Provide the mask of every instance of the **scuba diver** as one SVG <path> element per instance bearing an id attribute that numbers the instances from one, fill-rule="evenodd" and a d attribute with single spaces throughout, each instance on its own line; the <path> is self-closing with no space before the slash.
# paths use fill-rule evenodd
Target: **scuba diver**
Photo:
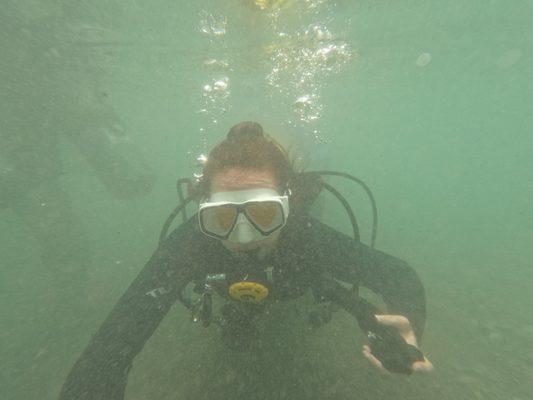
<path id="1" fill-rule="evenodd" d="M 325 302 L 345 310 L 356 318 L 368 341 L 362 350 L 365 357 L 379 369 L 403 374 L 432 371 L 432 365 L 419 349 L 425 318 L 425 296 L 423 287 L 415 271 L 404 262 L 360 242 L 354 214 L 346 200 L 335 188 L 323 181 L 322 175 L 341 173 L 323 171 L 319 173 L 296 172 L 283 148 L 263 131 L 262 126 L 254 122 L 241 122 L 230 129 L 226 139 L 212 150 L 204 165 L 202 177 L 194 184 L 186 180 L 177 181 L 181 203 L 170 215 L 162 229 L 159 246 L 146 265 L 114 307 L 75 364 L 62 389 L 60 399 L 123 399 L 128 375 L 135 358 L 175 302 L 180 301 L 190 309 L 193 321 L 201 322 L 204 326 L 215 325 L 220 329 L 222 342 L 234 352 L 253 352 L 261 339 L 258 322 L 268 311 L 272 304 L 291 304 L 290 300 L 311 292 L 317 303 Z M 353 224 L 355 239 L 330 228 L 313 217 L 309 207 L 323 188 L 331 192 L 344 204 Z M 358 294 L 358 286 L 366 287 L 383 297 L 388 312 L 382 312 Z M 180 212 L 187 220 L 167 236 L 168 227 Z M 192 201 L 198 202 L 197 214 L 187 219 L 184 208 Z M 308 322 L 315 324 L 326 323 L 331 315 L 313 315 Z M 214 310 L 214 297 L 223 299 L 220 310 Z M 189 184 L 189 196 L 184 198 L 181 183 Z M 194 286 L 195 298 L 185 289 L 190 284 Z"/>
<path id="2" fill-rule="evenodd" d="M 74 209 L 69 195 L 62 182 L 64 171 L 61 139 L 65 138 L 84 159 L 109 193 L 119 199 L 138 198 L 149 193 L 155 181 L 155 175 L 145 159 L 139 146 L 132 141 L 117 114 L 108 100 L 109 94 L 101 82 L 108 68 L 110 47 L 116 44 L 106 38 L 110 31 L 98 18 L 91 19 L 85 16 L 81 6 L 57 1 L 33 2 L 23 5 L 15 1 L 8 1 L 1 7 L 0 20 L 3 30 L 0 40 L 3 55 L 0 61 L 0 211 L 11 210 L 26 226 L 41 248 L 42 273 L 55 289 L 47 291 L 60 317 L 72 303 L 72 293 L 65 295 L 63 300 L 56 299 L 75 287 L 76 282 L 82 282 L 91 265 L 92 254 L 84 227 Z M 77 298 L 81 298 L 77 289 Z"/>
<path id="3" fill-rule="evenodd" d="M 95 268 L 94 258 L 96 254 L 80 211 L 73 200 L 72 177 L 80 184 L 80 176 L 91 192 L 103 196 L 105 192 L 119 201 L 128 201 L 146 196 L 154 185 L 156 177 L 141 148 L 133 139 L 113 104 L 112 79 L 113 65 L 117 63 L 117 55 L 124 43 L 117 29 L 120 11 L 118 1 L 73 2 L 66 0 L 3 0 L 0 9 L 0 46 L 2 54 L 0 58 L 0 215 L 4 230 L 0 245 L 4 253 L 0 261 L 3 281 L 3 328 L 15 356 L 8 358 L 11 365 L 1 384 L 4 397 L 47 398 L 47 393 L 55 390 L 55 379 L 71 352 L 70 343 L 63 338 L 82 329 L 87 320 L 82 317 L 106 295 L 105 283 L 91 284 L 89 279 Z M 33 355 L 40 352 L 44 355 L 36 360 Z M 24 314 L 24 324 L 19 321 L 19 314 Z M 81 171 L 70 171 L 73 164 Z M 27 310 L 22 313 L 7 310 Z M 20 395 L 18 387 L 26 393 Z"/>

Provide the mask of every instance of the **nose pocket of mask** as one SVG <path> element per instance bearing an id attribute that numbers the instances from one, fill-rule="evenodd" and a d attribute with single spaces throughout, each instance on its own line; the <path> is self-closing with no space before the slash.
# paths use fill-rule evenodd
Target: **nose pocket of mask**
<path id="1" fill-rule="evenodd" d="M 235 226 L 229 238 L 230 241 L 237 243 L 244 244 L 249 243 L 257 239 L 257 233 L 254 227 L 250 225 L 246 218 L 243 214 L 240 214 L 237 219 Z"/>

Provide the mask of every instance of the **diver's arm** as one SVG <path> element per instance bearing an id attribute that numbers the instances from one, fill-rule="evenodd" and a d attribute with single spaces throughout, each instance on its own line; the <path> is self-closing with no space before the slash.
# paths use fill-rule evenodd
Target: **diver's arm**
<path id="1" fill-rule="evenodd" d="M 308 243 L 313 253 L 311 265 L 328 267 L 322 272 L 319 287 L 319 293 L 340 305 L 357 319 L 359 325 L 368 337 L 369 345 L 363 346 L 363 354 L 373 366 L 384 372 L 393 372 L 407 374 L 414 372 L 429 372 L 433 370 L 432 363 L 418 350 L 425 319 L 425 296 L 423 287 L 415 271 L 403 261 L 359 243 L 355 244 L 353 239 L 326 226 L 318 221 L 310 219 L 305 225 L 312 234 Z M 387 312 L 381 312 L 373 305 L 331 278 L 332 276 L 339 280 L 365 286 L 382 296 L 387 305 Z"/>
<path id="2" fill-rule="evenodd" d="M 426 317 L 426 308 L 425 291 L 417 272 L 405 262 L 399 259 L 360 243 L 355 254 L 356 267 L 360 272 L 362 285 L 381 295 L 387 307 L 388 314 L 402 315 L 407 318 L 414 330 L 418 343 L 421 341 Z"/>
<path id="3" fill-rule="evenodd" d="M 377 250 L 371 248 L 361 243 L 355 244 L 352 238 L 325 225 L 313 219 L 308 222 L 313 226 L 308 230 L 313 232 L 314 242 L 319 250 L 314 252 L 314 261 L 327 266 L 335 278 L 345 282 L 359 284 L 370 289 L 382 297 L 387 306 L 387 313 L 392 314 L 403 315 L 410 321 L 419 343 L 422 335 L 425 321 L 426 309 L 424 288 L 416 272 L 404 261 Z"/>
<path id="4" fill-rule="evenodd" d="M 192 257 L 186 250 L 192 236 L 189 229 L 180 229 L 171 235 L 166 243 L 180 243 L 178 251 L 170 245 L 164 245 L 157 250 L 147 264 L 115 306 L 72 369 L 61 391 L 60 400 L 98 400 L 102 399 L 111 400 L 123 399 L 128 374 L 134 358 L 141 350 L 177 298 L 179 290 L 190 280 L 190 264 Z"/>

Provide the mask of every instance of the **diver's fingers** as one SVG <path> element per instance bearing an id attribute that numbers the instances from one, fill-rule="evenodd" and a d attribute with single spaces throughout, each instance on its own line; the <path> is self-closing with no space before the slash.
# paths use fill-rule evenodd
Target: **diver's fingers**
<path id="1" fill-rule="evenodd" d="M 415 345 L 413 346 L 418 347 L 417 340 L 413 330 L 409 321 L 405 316 L 401 315 L 376 315 L 376 318 L 379 323 L 385 326 L 389 326 L 393 327 L 398 330 L 408 344 Z"/>
<path id="2" fill-rule="evenodd" d="M 380 371 L 384 376 L 389 376 L 393 374 L 385 368 L 382 364 L 376 357 L 372 355 L 370 347 L 364 344 L 363 349 L 363 355 L 368 359 L 370 363 Z M 434 368 L 432 363 L 424 356 L 424 361 L 418 361 L 412 364 L 411 368 L 412 368 L 413 372 L 418 373 L 427 373 L 432 372 Z"/>
<path id="3" fill-rule="evenodd" d="M 392 326 L 398 329 L 403 330 L 407 330 L 412 328 L 409 321 L 405 316 L 401 315 L 376 315 L 376 318 L 379 323 L 386 326 Z"/>
<path id="4" fill-rule="evenodd" d="M 370 347 L 368 345 L 364 345 L 363 348 L 362 352 L 365 358 L 376 368 L 384 375 L 390 375 L 390 372 L 385 369 L 380 361 L 373 355 L 372 355 Z"/>
<path id="5" fill-rule="evenodd" d="M 424 356 L 424 361 L 418 361 L 414 363 L 413 362 L 412 369 L 414 372 L 427 373 L 432 372 L 434 368 L 432 363 L 425 357 Z"/>

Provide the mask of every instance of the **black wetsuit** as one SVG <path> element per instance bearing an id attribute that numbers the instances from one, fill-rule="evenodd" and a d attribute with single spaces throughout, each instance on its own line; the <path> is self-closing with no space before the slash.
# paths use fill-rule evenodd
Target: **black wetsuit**
<path id="1" fill-rule="evenodd" d="M 179 296 L 180 291 L 193 280 L 201 281 L 210 273 L 230 272 L 243 268 L 250 268 L 250 259 L 232 254 L 219 241 L 206 237 L 198 230 L 197 219 L 193 218 L 173 232 L 151 258 L 147 264 L 115 306 L 72 369 L 62 390 L 60 399 L 123 399 L 129 371 L 135 358 Z M 329 274 L 342 281 L 366 287 L 381 295 L 387 305 L 389 313 L 404 315 L 410 320 L 419 340 L 422 334 L 425 317 L 425 297 L 423 288 L 416 272 L 403 261 L 361 244 L 354 245 L 353 239 L 309 217 L 292 215 L 283 231 L 275 250 L 260 263 L 273 267 L 274 287 L 273 296 L 284 299 L 302 295 L 314 287 L 320 277 Z"/>

